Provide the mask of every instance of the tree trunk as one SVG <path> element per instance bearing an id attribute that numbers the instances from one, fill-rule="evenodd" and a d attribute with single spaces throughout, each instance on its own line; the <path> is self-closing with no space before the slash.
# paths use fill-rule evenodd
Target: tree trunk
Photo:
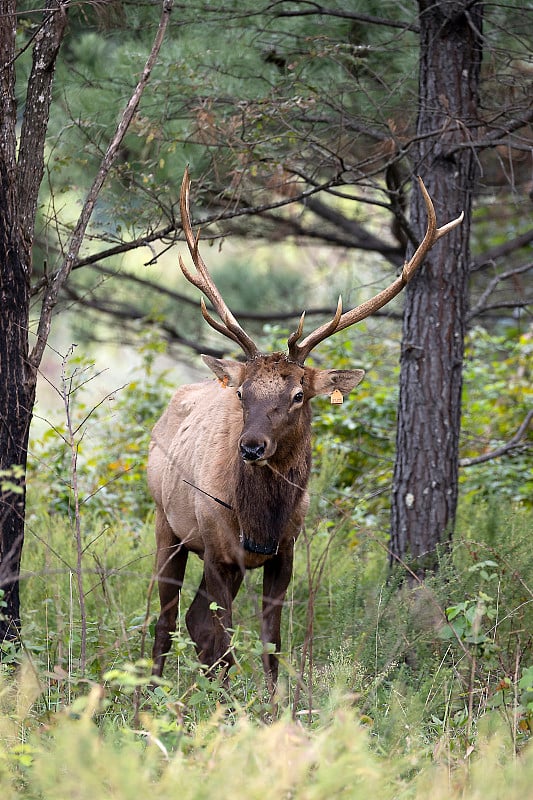
<path id="1" fill-rule="evenodd" d="M 25 490 L 24 479 L 26 466 L 28 438 L 35 393 L 35 374 L 27 366 L 27 339 L 29 295 L 26 281 L 18 278 L 25 272 L 27 265 L 14 247 L 3 251 L 11 255 L 2 265 L 1 292 L 2 312 L 0 319 L 0 373 L 2 377 L 0 384 L 0 468 L 2 472 L 0 498 L 0 587 L 4 593 L 2 599 L 5 605 L 0 609 L 0 640 L 16 638 L 20 624 L 19 591 L 18 580 L 24 535 Z M 1 202 L 0 216 L 9 223 L 5 203 Z M 5 248 L 5 228 L 2 224 L 0 234 L 0 247 Z M 22 467 L 18 472 L 12 472 L 15 467 Z"/>
<path id="2" fill-rule="evenodd" d="M 469 267 L 469 234 L 476 163 L 473 153 L 467 146 L 470 126 L 475 131 L 478 103 L 478 88 L 482 49 L 482 5 L 464 0 L 445 0 L 437 3 L 427 0 L 419 0 L 420 40 L 418 140 L 414 150 L 413 173 L 421 175 L 434 202 L 439 226 L 465 211 L 465 221 L 433 248 L 421 269 L 406 289 L 402 344 L 396 456 L 393 484 L 391 528 L 391 565 L 401 559 L 418 576 L 437 566 L 438 545 L 449 543 L 454 524 L 458 494 L 458 449 L 460 426 L 463 349 L 467 308 Z M 414 189 L 411 200 L 410 216 L 412 228 L 421 240 L 426 224 L 425 207 L 420 193 Z"/>
<path id="3" fill-rule="evenodd" d="M 4 65 L 0 73 L 0 81 L 2 102 L 0 108 L 0 303 L 0 493 L 0 589 L 3 593 L 0 611 L 0 640 L 17 638 L 20 622 L 19 585 L 18 581 L 24 534 L 25 508 L 25 479 L 28 439 L 34 404 L 38 363 L 31 363 L 28 338 L 29 326 L 31 259 L 37 198 L 44 168 L 44 146 L 56 58 L 66 25 L 66 16 L 61 0 L 54 0 L 43 15 L 43 22 L 34 39 L 33 62 L 26 95 L 17 160 L 17 113 L 15 97 L 16 27 L 16 0 L 0 0 L 0 49 Z"/>
<path id="4" fill-rule="evenodd" d="M 35 381 L 28 380 L 28 339 L 29 283 L 30 269 L 28 253 L 24 251 L 19 225 L 16 153 L 16 108 L 14 91 L 15 13 L 16 2 L 1 3 L 0 50 L 5 65 L 1 73 L 2 102 L 0 112 L 0 252 L 2 256 L 0 266 L 0 471 L 0 587 L 4 592 L 0 618 L 0 641 L 15 636 L 19 622 L 19 608 L 18 577 L 24 530 L 24 485 L 20 476 L 14 480 L 10 474 L 13 467 L 21 465 L 25 470 L 29 427 L 33 405 Z"/>
<path id="5" fill-rule="evenodd" d="M 0 0 L 0 50 L 3 66 L 0 72 L 0 297 L 1 304 L 0 327 L 0 590 L 0 641 L 16 638 L 20 627 L 19 573 L 24 535 L 25 507 L 25 476 L 29 430 L 33 412 L 37 374 L 49 333 L 53 309 L 78 255 L 95 203 L 148 83 L 162 44 L 172 8 L 172 0 L 163 0 L 160 19 L 152 47 L 139 80 L 123 112 L 83 206 L 62 264 L 44 288 L 35 345 L 29 352 L 29 325 L 31 258 L 38 194 L 44 170 L 44 151 L 56 62 L 67 24 L 68 0 L 50 0 L 42 14 L 42 23 L 33 37 L 32 67 L 27 86 L 17 157 L 17 112 L 15 99 L 16 23 L 16 0 Z M 14 468 L 18 468 L 14 478 L 10 480 Z"/>

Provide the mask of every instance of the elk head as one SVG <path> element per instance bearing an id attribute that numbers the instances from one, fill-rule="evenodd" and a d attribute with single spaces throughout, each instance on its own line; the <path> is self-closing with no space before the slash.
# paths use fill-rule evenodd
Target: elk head
<path id="1" fill-rule="evenodd" d="M 183 230 L 196 271 L 190 272 L 180 256 L 179 261 L 184 276 L 208 298 L 221 322 L 213 318 L 207 309 L 203 297 L 201 301 L 202 315 L 211 327 L 240 346 L 246 357 L 245 362 L 202 356 L 203 360 L 225 386 L 234 387 L 242 405 L 244 422 L 239 444 L 240 455 L 245 463 L 259 465 L 282 461 L 290 450 L 293 437 L 302 432 L 302 425 L 309 429 L 310 411 L 308 401 L 314 396 L 322 394 L 329 395 L 336 391 L 347 395 L 364 377 L 364 370 L 321 370 L 305 366 L 305 360 L 318 344 L 334 334 L 366 318 L 384 306 L 398 294 L 410 280 L 433 245 L 443 236 L 462 221 L 463 215 L 438 229 L 433 204 L 421 179 L 419 181 L 426 205 L 428 217 L 427 229 L 423 240 L 410 260 L 404 265 L 401 273 L 392 284 L 371 299 L 344 313 L 340 296 L 333 318 L 310 333 L 300 342 L 303 331 L 305 312 L 301 316 L 297 330 L 288 337 L 288 353 L 261 354 L 253 341 L 240 325 L 225 303 L 211 277 L 199 252 L 199 233 L 195 236 L 192 229 L 189 207 L 190 180 L 187 168 L 181 185 L 180 207 Z"/>

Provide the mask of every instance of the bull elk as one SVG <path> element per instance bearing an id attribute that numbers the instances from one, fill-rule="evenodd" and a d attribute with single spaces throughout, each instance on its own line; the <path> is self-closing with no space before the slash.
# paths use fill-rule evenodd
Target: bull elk
<path id="1" fill-rule="evenodd" d="M 304 365 L 306 358 L 320 342 L 374 313 L 396 296 L 409 281 L 434 243 L 462 221 L 462 216 L 438 229 L 433 204 L 421 180 L 428 218 L 424 239 L 397 279 L 374 298 L 343 314 L 340 297 L 334 317 L 302 339 L 304 313 L 295 332 L 288 337 L 288 352 L 261 353 L 226 305 L 199 254 L 198 237 L 193 234 L 189 208 L 190 178 L 186 170 L 182 183 L 180 201 L 182 227 L 196 272 L 189 271 L 180 256 L 180 266 L 185 278 L 208 298 L 220 321 L 213 318 L 201 298 L 201 313 L 210 326 L 243 349 L 244 362 L 201 356 L 218 379 L 179 387 L 153 431 L 148 462 L 148 484 L 156 506 L 156 570 L 161 605 L 153 649 L 153 675 L 161 676 L 176 625 L 179 596 L 189 553 L 196 553 L 204 562 L 202 580 L 186 616 L 186 624 L 201 662 L 209 668 L 233 664 L 230 642 L 232 605 L 247 569 L 263 567 L 261 637 L 264 644 L 272 643 L 279 652 L 281 612 L 292 571 L 294 544 L 300 532 L 308 506 L 307 487 L 311 464 L 311 398 L 336 392 L 349 393 L 363 379 L 363 370 L 323 370 Z M 273 691 L 279 674 L 277 656 L 265 650 L 263 660 L 268 686 Z"/>

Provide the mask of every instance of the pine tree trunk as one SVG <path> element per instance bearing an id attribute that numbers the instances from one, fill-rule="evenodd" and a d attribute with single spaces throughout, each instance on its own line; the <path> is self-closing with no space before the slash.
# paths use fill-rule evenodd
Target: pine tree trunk
<path id="1" fill-rule="evenodd" d="M 477 117 L 479 76 L 482 53 L 482 5 L 461 0 L 445 0 L 437 3 L 419 0 L 420 38 L 418 141 L 413 162 L 413 173 L 421 175 L 434 202 L 438 224 L 444 224 L 464 211 L 466 220 L 433 248 L 421 269 L 406 289 L 401 356 L 400 391 L 391 521 L 391 565 L 401 559 L 419 576 L 436 567 L 439 545 L 448 543 L 453 532 L 458 494 L 458 451 L 460 427 L 463 349 L 467 308 L 469 267 L 469 232 L 476 163 L 468 144 L 469 127 Z M 426 216 L 423 200 L 416 188 L 412 194 L 410 213 L 411 224 L 420 241 L 425 228 Z"/>
<path id="2" fill-rule="evenodd" d="M 0 479 L 0 587 L 4 593 L 0 610 L 0 641 L 16 636 L 20 620 L 18 578 L 24 531 L 24 511 L 25 493 L 23 477 L 12 481 L 10 473 L 14 466 L 26 467 L 28 434 L 32 413 L 35 385 L 33 371 L 28 368 L 28 327 L 30 262 L 28 249 L 24 243 L 19 224 L 16 153 L 16 109 L 14 93 L 15 2 L 2 2 L 3 21 L 0 27 L 0 51 L 6 63 L 1 75 L 2 107 L 0 111 L 0 296 L 0 467 L 2 471 Z"/>
<path id="3" fill-rule="evenodd" d="M 0 50 L 3 66 L 0 72 L 0 420 L 0 588 L 0 642 L 17 637 L 20 624 L 19 573 L 24 537 L 25 505 L 25 477 L 29 431 L 33 412 L 38 363 L 29 357 L 29 327 L 31 256 L 38 194 L 44 167 L 43 154 L 56 58 L 66 25 L 66 12 L 60 0 L 52 0 L 43 14 L 43 21 L 34 38 L 32 70 L 28 81 L 20 136 L 17 141 L 17 111 L 15 98 L 16 28 L 16 0 L 0 0 Z M 12 468 L 20 468 L 13 479 Z"/>
<path id="4" fill-rule="evenodd" d="M 18 581 L 24 534 L 25 506 L 25 486 L 24 479 L 26 467 L 28 438 L 35 393 L 35 378 L 27 364 L 27 338 L 29 297 L 26 297 L 26 282 L 16 278 L 26 269 L 17 252 L 13 249 L 8 263 L 3 263 L 1 290 L 2 313 L 0 317 L 0 468 L 2 472 L 0 498 L 0 587 L 4 593 L 2 599 L 5 604 L 0 610 L 0 640 L 16 638 L 20 624 L 19 585 Z M 4 246 L 4 226 L 0 227 L 0 248 Z M 5 207 L 2 203 L 0 214 L 6 220 Z M 14 467 L 23 468 L 17 473 L 12 472 Z"/>

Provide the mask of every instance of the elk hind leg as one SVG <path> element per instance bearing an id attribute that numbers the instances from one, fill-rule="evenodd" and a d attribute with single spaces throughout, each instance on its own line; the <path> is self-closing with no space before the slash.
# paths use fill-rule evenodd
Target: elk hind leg
<path id="1" fill-rule="evenodd" d="M 225 566 L 222 570 L 206 565 L 199 588 L 186 616 L 186 623 L 201 662 L 210 668 L 220 666 L 227 669 L 235 661 L 229 650 L 230 636 L 228 631 L 232 623 L 232 603 L 242 582 L 243 574 L 240 568 Z M 211 603 L 216 603 L 217 608 L 213 611 Z"/>
<path id="2" fill-rule="evenodd" d="M 152 654 L 153 665 L 152 674 L 161 677 L 166 657 L 171 647 L 171 634 L 175 631 L 180 592 L 183 582 L 187 561 L 188 551 L 176 538 L 166 519 L 162 510 L 158 509 L 156 513 L 156 539 L 157 543 L 156 572 L 160 603 L 160 614 L 155 629 L 155 636 Z"/>

